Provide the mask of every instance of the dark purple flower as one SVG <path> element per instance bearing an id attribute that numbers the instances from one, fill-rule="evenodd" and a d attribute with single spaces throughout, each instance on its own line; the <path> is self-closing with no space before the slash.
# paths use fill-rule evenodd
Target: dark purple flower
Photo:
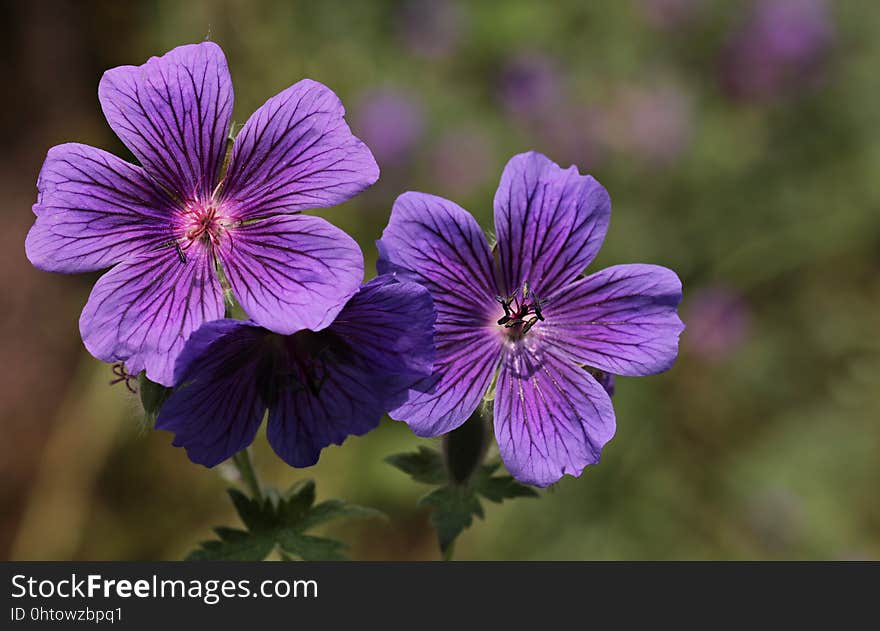
<path id="1" fill-rule="evenodd" d="M 686 343 L 687 350 L 708 360 L 719 361 L 726 359 L 738 350 L 748 337 L 751 326 L 751 314 L 745 301 L 740 294 L 729 288 L 715 285 L 694 291 L 686 305 L 687 320 L 689 327 Z"/>
<path id="2" fill-rule="evenodd" d="M 502 103 L 512 114 L 528 117 L 540 116 L 550 111 L 560 103 L 562 91 L 559 73 L 553 60 L 542 54 L 525 52 L 517 55 L 510 60 L 501 72 L 500 97 Z"/>
<path id="3" fill-rule="evenodd" d="M 251 444 L 268 408 L 267 438 L 278 455 L 291 466 L 304 467 L 316 463 L 324 446 L 341 443 L 349 435 L 361 435 L 376 427 L 386 410 L 399 403 L 402 390 L 418 378 L 430 374 L 434 355 L 432 340 L 434 315 L 430 294 L 420 285 L 381 277 L 364 285 L 327 328 L 317 332 L 303 329 L 290 335 L 279 335 L 250 322 L 226 319 L 206 323 L 191 336 L 178 360 L 174 379 L 180 384 L 162 408 L 155 427 L 175 433 L 174 445 L 185 447 L 191 461 L 212 467 Z"/>
<path id="4" fill-rule="evenodd" d="M 757 0 L 746 23 L 731 36 L 722 54 L 722 85 L 733 98 L 764 100 L 776 97 L 786 91 L 815 81 L 834 39 L 834 27 L 823 0 Z"/>
<path id="5" fill-rule="evenodd" d="M 145 369 L 150 380 L 172 386 L 174 362 L 190 333 L 203 323 L 224 316 L 224 294 L 216 270 L 221 266 L 235 296 L 254 322 L 281 333 L 326 327 L 357 289 L 363 277 L 363 256 L 353 239 L 324 220 L 296 212 L 343 202 L 377 181 L 378 169 L 367 147 L 350 133 L 339 98 L 324 85 L 303 79 L 264 103 L 242 127 L 223 170 L 234 95 L 225 57 L 217 44 L 207 42 L 179 47 L 140 66 L 123 66 L 106 71 L 99 85 L 99 98 L 109 125 L 144 166 L 135 166 L 99 149 L 74 143 L 51 148 L 38 179 L 37 219 L 25 242 L 29 260 L 40 269 L 68 273 L 92 271 L 116 265 L 96 283 L 79 322 L 83 340 L 92 355 L 107 362 L 124 361 L 130 373 Z"/>
<path id="6" fill-rule="evenodd" d="M 411 0 L 403 6 L 400 24 L 400 32 L 404 43 L 412 52 L 428 58 L 437 59 L 447 57 L 453 53 L 460 42 L 465 25 L 464 16 L 455 2 L 451 0 Z"/>
<path id="7" fill-rule="evenodd" d="M 599 252 L 610 218 L 610 200 L 604 188 L 590 176 L 581 176 L 575 167 L 564 170 L 539 153 L 517 155 L 506 165 L 495 199 L 495 232 L 498 244 L 493 251 L 472 215 L 451 201 L 421 193 L 407 193 L 398 198 L 379 244 L 379 271 L 424 284 L 432 294 L 437 311 L 435 372 L 411 389 L 406 402 L 389 412 L 393 418 L 406 421 L 419 436 L 436 436 L 458 427 L 474 412 L 495 379 L 494 428 L 502 458 L 512 474 L 521 481 L 545 487 L 566 474 L 579 475 L 586 465 L 598 462 L 602 447 L 614 435 L 615 419 L 609 395 L 585 367 L 616 375 L 648 375 L 668 369 L 675 360 L 682 324 L 675 311 L 681 297 L 681 283 L 674 272 L 655 265 L 618 265 L 581 278 L 580 274 Z"/>
<path id="8" fill-rule="evenodd" d="M 400 164 L 407 161 L 422 135 L 424 124 L 421 106 L 414 98 L 401 91 L 390 89 L 382 89 L 371 92 L 361 99 L 357 111 L 356 119 L 358 131 L 369 145 L 377 159 L 383 166 Z"/>

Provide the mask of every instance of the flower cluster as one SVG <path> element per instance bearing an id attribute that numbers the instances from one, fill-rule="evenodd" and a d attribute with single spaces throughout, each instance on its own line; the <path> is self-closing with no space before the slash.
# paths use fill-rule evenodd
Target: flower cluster
<path id="1" fill-rule="evenodd" d="M 111 268 L 96 284 L 79 320 L 83 343 L 94 356 L 173 389 L 155 425 L 172 433 L 194 462 L 213 466 L 251 444 L 266 412 L 268 441 L 283 460 L 295 467 L 314 465 L 323 447 L 371 430 L 386 412 L 423 436 L 439 436 L 459 426 L 485 401 L 494 399 L 495 433 L 504 463 L 517 479 L 542 487 L 595 462 L 616 428 L 611 400 L 615 375 L 646 375 L 667 369 L 675 359 L 682 325 L 676 313 L 682 285 L 671 270 L 651 265 L 621 265 L 581 277 L 602 244 L 611 214 L 608 193 L 592 178 L 558 166 L 539 153 L 516 155 L 504 170 L 495 200 L 496 244 L 493 249 L 471 215 L 447 199 L 411 192 L 399 197 L 379 243 L 379 277 L 363 285 L 364 265 L 360 248 L 348 235 L 324 220 L 300 212 L 346 201 L 377 181 L 379 169 L 369 149 L 348 129 L 340 100 L 321 83 L 303 79 L 267 101 L 231 139 L 232 84 L 223 53 L 217 45 L 207 42 L 177 48 L 144 64 L 110 69 L 101 80 L 98 94 L 109 124 L 141 164 L 137 166 L 94 147 L 68 143 L 50 149 L 39 177 L 35 223 L 26 240 L 27 257 L 40 269 L 69 273 Z M 228 318 L 232 299 L 241 306 L 248 320 Z"/>

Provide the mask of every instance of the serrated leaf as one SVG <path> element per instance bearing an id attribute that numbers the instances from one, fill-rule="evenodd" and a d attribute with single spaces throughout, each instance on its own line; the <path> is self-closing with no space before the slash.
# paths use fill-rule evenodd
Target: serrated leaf
<path id="1" fill-rule="evenodd" d="M 385 461 L 395 467 L 408 474 L 416 481 L 428 484 L 443 484 L 448 480 L 442 454 L 436 450 L 421 446 L 416 452 L 399 453 L 387 457 Z"/>
<path id="2" fill-rule="evenodd" d="M 236 489 L 229 489 L 228 493 L 240 518 L 250 532 L 254 533 L 271 531 L 276 526 L 277 518 L 272 509 L 271 505 L 268 501 L 262 503 L 246 496 L 240 491 Z"/>
<path id="3" fill-rule="evenodd" d="M 224 531 L 220 540 L 202 542 L 201 547 L 187 556 L 185 560 L 224 561 L 260 561 L 266 558 L 271 552 L 275 544 L 272 538 L 262 535 L 256 535 L 243 531 L 235 531 L 231 529 L 218 529 L 216 531 Z"/>
<path id="4" fill-rule="evenodd" d="M 483 518 L 484 514 L 483 509 L 476 495 L 471 488 L 464 486 L 444 486 L 433 491 L 419 500 L 419 506 L 427 506 L 432 508 L 430 520 L 436 531 L 441 551 L 446 555 L 452 544 L 462 531 L 472 525 L 474 515 Z"/>
<path id="5" fill-rule="evenodd" d="M 284 495 L 278 509 L 280 519 L 282 524 L 286 526 L 293 526 L 300 522 L 314 503 L 316 496 L 315 481 L 308 479 L 299 482 L 292 486 Z"/>
<path id="6" fill-rule="evenodd" d="M 488 477 L 475 480 L 475 488 L 478 493 L 490 501 L 497 503 L 501 503 L 504 499 L 508 499 L 518 497 L 538 497 L 538 493 L 532 488 L 517 482 L 512 476 L 498 476 L 494 477 Z"/>
<path id="7" fill-rule="evenodd" d="M 228 493 L 238 514 L 248 530 L 222 527 L 215 529 L 219 540 L 203 542 L 200 548 L 186 558 L 193 560 L 261 560 L 270 554 L 277 544 L 289 556 L 296 556 L 306 560 L 335 560 L 344 559 L 345 544 L 336 540 L 302 534 L 305 530 L 329 521 L 346 517 L 364 517 L 383 516 L 380 511 L 336 500 L 327 500 L 314 506 L 315 494 L 315 485 L 313 481 L 307 480 L 297 484 L 282 496 L 270 489 L 265 490 L 266 498 L 260 501 L 248 497 L 238 489 L 229 489 Z"/>
<path id="8" fill-rule="evenodd" d="M 299 557 L 307 561 L 315 561 L 346 560 L 347 558 L 342 552 L 347 549 L 346 544 L 336 540 L 306 535 L 290 530 L 285 530 L 278 533 L 278 543 L 285 552 Z"/>
<path id="9" fill-rule="evenodd" d="M 349 504 L 341 500 L 332 499 L 320 503 L 312 507 L 300 521 L 297 526 L 297 530 L 301 532 L 330 521 L 343 518 L 386 518 L 385 514 L 378 510 L 353 504 Z"/>

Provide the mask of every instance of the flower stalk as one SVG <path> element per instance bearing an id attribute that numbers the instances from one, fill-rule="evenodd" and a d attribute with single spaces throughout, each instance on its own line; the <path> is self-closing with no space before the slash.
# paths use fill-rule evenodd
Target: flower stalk
<path id="1" fill-rule="evenodd" d="M 249 449 L 246 448 L 233 455 L 232 460 L 238 471 L 244 484 L 248 489 L 253 499 L 261 504 L 264 498 L 262 488 L 252 462 Z"/>

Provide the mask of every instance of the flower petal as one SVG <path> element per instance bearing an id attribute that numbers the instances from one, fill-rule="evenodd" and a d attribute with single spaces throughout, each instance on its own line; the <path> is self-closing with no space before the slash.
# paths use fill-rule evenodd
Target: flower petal
<path id="1" fill-rule="evenodd" d="M 406 422 L 418 436 L 438 436 L 458 427 L 475 411 L 488 389 L 500 359 L 501 339 L 489 330 L 463 327 L 456 330 L 438 324 L 435 339 L 437 349 L 433 375 L 417 381 L 407 392 L 405 400 L 388 412 L 392 419 Z"/>
<path id="2" fill-rule="evenodd" d="M 678 354 L 678 338 L 684 327 L 676 311 L 682 295 L 681 282 L 673 271 L 657 265 L 632 264 L 614 266 L 572 283 L 549 298 L 544 308 L 546 321 L 537 329 L 545 339 L 573 357 L 578 361 L 612 374 L 634 376 L 654 374 L 669 369 Z"/>
<path id="3" fill-rule="evenodd" d="M 514 156 L 505 167 L 494 201 L 496 234 L 504 295 L 511 295 L 527 281 L 537 296 L 544 298 L 577 277 L 595 257 L 604 239 L 610 219 L 610 199 L 605 189 L 591 176 L 579 174 L 575 166 L 564 170 L 541 154 L 531 152 Z"/>
<path id="4" fill-rule="evenodd" d="M 557 481 L 566 473 L 577 477 L 587 465 L 598 463 L 602 447 L 614 436 L 615 416 L 609 396 L 600 384 L 588 373 L 563 356 L 538 344 L 530 348 L 523 341 L 505 348 L 496 389 L 494 420 L 495 432 L 503 462 L 514 477 L 521 482 L 544 487 Z"/>
<path id="5" fill-rule="evenodd" d="M 213 192 L 225 151 L 233 104 L 233 89 L 225 57 L 220 47 L 211 41 L 177 47 L 161 57 L 152 57 L 142 66 L 122 66 L 106 71 L 99 85 L 99 98 L 107 120 L 113 130 L 138 159 L 149 174 L 182 200 L 207 199 Z"/>
<path id="6" fill-rule="evenodd" d="M 196 463 L 211 467 L 227 459 L 252 443 L 266 410 L 266 402 L 260 389 L 263 384 L 264 356 L 261 352 L 267 332 L 248 323 L 227 319 L 205 323 L 188 340 L 177 361 L 176 380 L 180 385 L 163 405 L 155 428 L 175 433 L 173 445 L 185 447 L 189 459 Z"/>
<path id="7" fill-rule="evenodd" d="M 38 218 L 26 238 L 26 253 L 32 264 L 42 270 L 71 273 L 103 269 L 128 257 L 154 248 L 171 237 L 168 233 L 171 199 L 146 176 L 142 169 L 99 149 L 85 145 L 70 143 L 56 146 L 49 150 L 38 179 L 38 199 L 33 209 Z"/>
<path id="8" fill-rule="evenodd" d="M 351 237 L 323 219 L 305 215 L 273 217 L 230 229 L 229 238 L 220 246 L 219 255 L 236 298 L 250 317 L 258 324 L 278 333 L 289 334 L 305 328 L 319 330 L 329 325 L 358 288 L 363 277 L 364 264 L 361 250 Z"/>
<path id="9" fill-rule="evenodd" d="M 332 360 L 321 366 L 320 382 L 311 386 L 295 383 L 276 392 L 276 398 L 269 408 L 267 438 L 278 455 L 292 467 L 307 467 L 316 463 L 323 448 L 331 444 L 341 444 L 348 435 L 362 435 L 376 427 L 385 411 L 384 394 L 387 388 L 387 375 L 378 367 L 354 355 L 338 360 Z M 324 338 L 329 332 L 302 332 L 317 338 Z M 299 367 L 294 365 L 290 370 L 295 374 Z"/>
<path id="10" fill-rule="evenodd" d="M 251 116 L 236 138 L 223 187 L 223 198 L 238 207 L 238 217 L 245 219 L 295 212 L 305 209 L 331 206 L 344 202 L 375 183 L 379 175 L 378 166 L 366 145 L 352 134 L 344 119 L 345 110 L 337 96 L 326 86 L 312 80 L 302 80 L 270 99 Z"/>
<path id="11" fill-rule="evenodd" d="M 132 258 L 118 265 L 101 277 L 95 285 L 80 318 L 80 329 L 84 344 L 93 356 L 107 362 L 124 361 L 129 372 L 135 373 L 145 369 L 150 380 L 172 387 L 174 380 L 174 364 L 188 337 L 204 322 L 221 318 L 223 314 L 222 291 L 213 268 L 213 260 L 203 248 L 189 248 L 184 262 L 173 248 L 169 247 Z"/>
<path id="12" fill-rule="evenodd" d="M 456 204 L 440 197 L 416 192 L 407 192 L 396 199 L 389 222 L 377 246 L 379 250 L 378 270 L 380 274 L 391 273 L 426 286 L 432 294 L 438 313 L 438 322 L 463 320 L 483 324 L 492 317 L 488 314 L 500 309 L 494 299 L 497 293 L 493 275 L 492 256 L 485 236 L 473 216 Z"/>
<path id="13" fill-rule="evenodd" d="M 381 276 L 366 283 L 345 306 L 329 329 L 341 337 L 366 361 L 387 374 L 417 377 L 431 375 L 434 360 L 434 328 L 435 313 L 430 293 L 421 285 L 410 282 L 398 282 L 389 276 Z"/>

